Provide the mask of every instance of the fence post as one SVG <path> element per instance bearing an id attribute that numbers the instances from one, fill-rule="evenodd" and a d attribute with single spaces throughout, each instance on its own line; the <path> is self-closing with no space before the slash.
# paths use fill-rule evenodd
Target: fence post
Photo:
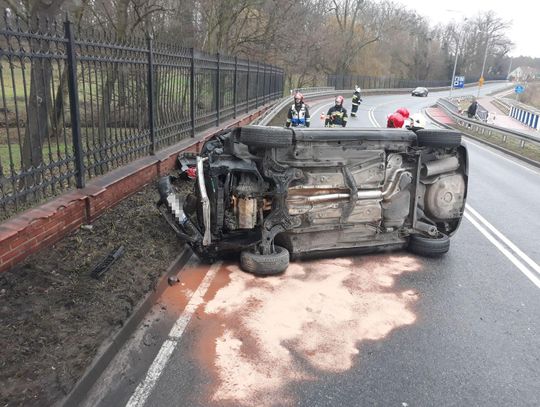
<path id="1" fill-rule="evenodd" d="M 258 106 L 259 88 L 259 78 L 260 66 L 260 62 L 257 62 L 257 66 L 256 85 L 256 94 L 255 107 L 257 110 Z"/>
<path id="2" fill-rule="evenodd" d="M 270 91 L 269 87 L 270 83 L 269 66 L 265 64 L 265 103 L 267 103 L 270 99 L 269 95 Z"/>
<path id="3" fill-rule="evenodd" d="M 235 55 L 234 62 L 234 82 L 233 97 L 234 109 L 234 113 L 233 118 L 237 118 L 237 69 L 238 61 L 237 63 L 237 58 Z"/>
<path id="4" fill-rule="evenodd" d="M 149 132 L 151 145 L 150 146 L 150 153 L 151 155 L 155 154 L 156 149 L 155 130 L 155 123 L 154 82 L 153 68 L 154 64 L 153 57 L 153 40 L 151 35 L 148 35 L 147 39 L 148 49 L 148 92 Z"/>
<path id="5" fill-rule="evenodd" d="M 263 63 L 262 80 L 262 98 L 261 105 L 264 105 L 266 101 L 266 64 Z"/>
<path id="6" fill-rule="evenodd" d="M 71 22 L 67 19 L 64 23 L 65 32 L 65 36 L 67 40 L 67 46 L 66 50 L 67 56 L 68 80 L 72 136 L 73 148 L 75 163 L 75 170 L 76 184 L 77 188 L 84 188 L 85 184 L 85 169 L 83 160 L 84 154 L 82 147 L 80 125 L 80 115 L 78 94 L 77 73 L 77 63 L 75 49 L 75 41 Z"/>
<path id="7" fill-rule="evenodd" d="M 191 48 L 191 54 L 190 77 L 190 110 L 191 132 L 191 137 L 195 137 L 195 52 L 194 48 Z"/>
<path id="8" fill-rule="evenodd" d="M 249 92 L 250 74 L 250 62 L 248 58 L 247 63 L 247 75 L 246 94 L 246 113 L 249 112 Z"/>
<path id="9" fill-rule="evenodd" d="M 217 62 L 216 83 L 216 126 L 220 126 L 220 97 L 221 99 L 220 90 L 220 56 L 219 52 L 216 54 L 217 58 Z"/>

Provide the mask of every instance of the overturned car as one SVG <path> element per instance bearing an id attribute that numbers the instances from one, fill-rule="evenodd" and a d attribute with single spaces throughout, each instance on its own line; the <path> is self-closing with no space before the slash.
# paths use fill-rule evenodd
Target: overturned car
<path id="1" fill-rule="evenodd" d="M 158 187 L 160 194 L 159 208 L 179 237 L 187 242 L 202 260 L 211 261 L 230 254 L 239 253 L 241 267 L 252 274 L 268 275 L 283 272 L 291 259 L 325 255 L 333 256 L 407 248 L 418 255 L 439 256 L 449 251 L 449 238 L 458 228 L 464 211 L 468 179 L 468 157 L 459 132 L 451 130 L 353 129 L 287 129 L 275 127 L 245 126 L 219 134 L 205 144 L 200 155 L 191 159 L 197 170 L 193 192 L 184 197 L 176 193 L 171 177 L 161 177 Z M 191 158 L 181 157 L 185 164 Z"/>

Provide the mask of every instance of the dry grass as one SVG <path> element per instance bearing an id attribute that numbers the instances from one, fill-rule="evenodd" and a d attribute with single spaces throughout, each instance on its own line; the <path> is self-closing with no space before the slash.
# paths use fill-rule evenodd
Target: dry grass
<path id="1" fill-rule="evenodd" d="M 520 95 L 520 102 L 525 104 L 531 106 L 535 107 L 536 109 L 540 109 L 540 83 L 530 83 L 525 85 L 525 89 L 524 93 Z"/>

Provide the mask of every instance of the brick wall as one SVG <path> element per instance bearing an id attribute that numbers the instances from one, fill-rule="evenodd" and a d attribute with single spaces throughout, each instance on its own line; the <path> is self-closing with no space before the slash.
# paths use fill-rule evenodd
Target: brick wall
<path id="1" fill-rule="evenodd" d="M 31 254 L 52 245 L 84 223 L 90 223 L 110 208 L 136 192 L 159 176 L 170 172 L 175 166 L 178 153 L 184 151 L 198 152 L 206 140 L 221 129 L 249 124 L 270 106 L 265 106 L 256 112 L 228 122 L 219 128 L 212 129 L 192 139 L 188 139 L 157 153 L 153 156 L 145 157 L 89 182 L 85 188 L 66 193 L 45 204 L 20 214 L 0 225 L 0 272 L 8 270 Z"/>

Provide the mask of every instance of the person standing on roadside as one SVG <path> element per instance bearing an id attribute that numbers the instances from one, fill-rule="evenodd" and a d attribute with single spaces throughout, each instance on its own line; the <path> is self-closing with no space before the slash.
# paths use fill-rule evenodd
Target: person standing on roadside
<path id="1" fill-rule="evenodd" d="M 294 104 L 290 108 L 288 112 L 287 118 L 286 127 L 310 127 L 310 116 L 309 111 L 307 106 L 304 102 L 303 95 L 299 92 L 297 92 L 294 97 Z"/>
<path id="2" fill-rule="evenodd" d="M 343 107 L 344 98 L 341 95 L 336 97 L 334 106 L 330 108 L 326 116 L 325 127 L 340 127 L 338 126 L 344 127 L 346 126 L 348 117 L 346 108 Z"/>
<path id="3" fill-rule="evenodd" d="M 472 103 L 469 106 L 467 110 L 467 114 L 468 118 L 473 118 L 475 117 L 478 105 L 478 103 L 476 99 L 473 99 Z"/>
<path id="4" fill-rule="evenodd" d="M 361 88 L 358 86 L 356 86 L 352 98 L 352 102 L 351 117 L 356 117 L 357 112 L 360 104 L 362 100 L 361 95 Z"/>

